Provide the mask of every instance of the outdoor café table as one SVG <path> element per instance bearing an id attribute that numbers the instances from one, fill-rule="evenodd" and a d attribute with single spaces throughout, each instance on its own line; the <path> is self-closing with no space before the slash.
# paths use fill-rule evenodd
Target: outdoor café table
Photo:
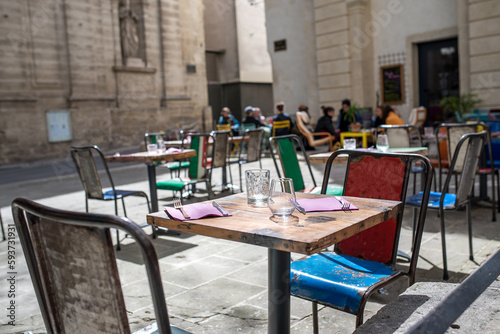
<path id="1" fill-rule="evenodd" d="M 389 148 L 388 153 L 405 153 L 418 154 L 426 156 L 428 155 L 428 147 L 410 147 L 406 148 Z M 326 163 L 333 152 L 326 152 L 324 153 L 319 153 L 311 154 L 308 156 L 310 163 Z M 341 154 L 334 160 L 334 163 L 346 163 L 348 159 L 348 155 L 346 153 L 345 155 Z M 379 150 L 374 149 L 369 150 L 377 152 Z M 363 150 L 362 148 L 358 150 Z"/>
<path id="2" fill-rule="evenodd" d="M 184 145 L 185 146 L 189 146 L 189 142 L 186 140 L 184 140 L 184 142 L 181 140 L 173 140 L 169 141 L 165 141 L 164 143 L 167 148 L 172 147 L 180 148 Z M 235 136 L 231 137 L 230 135 L 229 140 L 229 142 L 232 143 L 241 143 L 243 140 L 243 136 Z M 212 144 L 212 140 L 211 141 L 210 139 L 209 144 Z"/>
<path id="3" fill-rule="evenodd" d="M 363 130 L 359 132 L 341 132 L 340 135 L 340 143 L 343 143 L 344 139 L 347 138 L 352 138 L 361 137 L 362 139 L 362 144 L 363 148 L 367 148 L 368 146 L 368 138 L 372 136 L 372 131 L 368 130 Z"/>
<path id="4" fill-rule="evenodd" d="M 185 149 L 181 151 L 168 153 L 167 152 L 152 154 L 148 152 L 140 152 L 129 154 L 117 154 L 110 156 L 106 156 L 105 159 L 108 162 L 139 162 L 146 163 L 148 172 L 148 176 L 152 211 L 155 212 L 159 211 L 158 206 L 158 199 L 156 183 L 156 162 L 181 159 L 191 157 L 196 155 L 196 151 L 192 149 Z"/>
<path id="5" fill-rule="evenodd" d="M 228 217 L 209 217 L 201 219 L 180 221 L 169 218 L 164 211 L 147 215 L 147 224 L 207 236 L 261 246 L 268 248 L 268 333 L 286 334 L 290 332 L 290 284 L 289 280 L 291 252 L 312 255 L 330 246 L 397 215 L 403 208 L 403 202 L 353 197 L 344 197 L 359 209 L 350 212 L 336 211 L 308 212 L 305 216 L 294 211 L 293 215 L 297 216 L 299 220 L 297 226 L 277 224 L 270 220 L 271 213 L 268 208 L 256 208 L 248 206 L 245 192 L 217 199 L 218 203 L 233 215 Z M 297 199 L 327 197 L 327 195 L 296 193 Z"/>

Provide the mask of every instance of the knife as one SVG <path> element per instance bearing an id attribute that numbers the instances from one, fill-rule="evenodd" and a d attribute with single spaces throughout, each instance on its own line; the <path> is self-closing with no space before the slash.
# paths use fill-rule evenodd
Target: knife
<path id="1" fill-rule="evenodd" d="M 230 215 L 228 211 L 227 211 L 218 204 L 218 203 L 214 201 L 213 200 L 212 205 L 220 211 L 223 216 L 228 216 Z"/>
<path id="2" fill-rule="evenodd" d="M 305 215 L 306 213 L 305 209 L 298 203 L 296 199 L 290 198 L 290 200 L 295 206 L 297 210 L 301 213 Z"/>

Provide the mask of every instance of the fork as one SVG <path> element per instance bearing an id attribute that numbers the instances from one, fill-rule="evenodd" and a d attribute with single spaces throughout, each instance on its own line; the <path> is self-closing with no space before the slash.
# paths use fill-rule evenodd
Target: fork
<path id="1" fill-rule="evenodd" d="M 174 198 L 173 200 L 174 208 L 180 210 L 184 217 L 184 218 L 189 219 L 190 217 L 185 211 L 183 208 L 183 206 L 180 199 L 178 198 Z"/>
<path id="2" fill-rule="evenodd" d="M 335 196 L 335 200 L 336 198 L 342 205 L 341 209 L 345 212 L 351 212 L 350 207 L 350 203 L 347 203 L 343 198 L 339 196 Z"/>

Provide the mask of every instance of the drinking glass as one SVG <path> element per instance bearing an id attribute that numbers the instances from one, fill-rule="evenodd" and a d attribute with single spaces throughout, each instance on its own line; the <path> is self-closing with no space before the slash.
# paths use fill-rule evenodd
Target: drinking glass
<path id="1" fill-rule="evenodd" d="M 147 150 L 149 155 L 155 155 L 157 152 L 157 145 L 155 144 L 148 144 L 147 146 Z"/>
<path id="2" fill-rule="evenodd" d="M 254 169 L 245 171 L 246 178 L 247 200 L 247 205 L 254 207 L 266 207 L 268 204 L 270 172 L 269 170 L 261 169 Z"/>
<path id="3" fill-rule="evenodd" d="M 389 148 L 389 144 L 387 135 L 383 134 L 377 136 L 377 148 L 378 149 L 383 152 L 387 152 L 387 151 Z"/>
<path id="4" fill-rule="evenodd" d="M 344 139 L 343 142 L 343 148 L 346 149 L 356 149 L 356 139 L 348 138 L 350 139 Z"/>
<path id="5" fill-rule="evenodd" d="M 269 208 L 273 215 L 270 219 L 276 222 L 286 222 L 289 218 L 293 217 L 292 213 L 295 209 L 295 193 L 293 184 L 293 180 L 289 178 L 280 178 L 278 179 L 272 179 L 270 189 L 268 203 Z"/>

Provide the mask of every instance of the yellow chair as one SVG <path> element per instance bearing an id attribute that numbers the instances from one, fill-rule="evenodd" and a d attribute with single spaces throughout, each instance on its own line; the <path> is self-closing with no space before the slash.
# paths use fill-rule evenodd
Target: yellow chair
<path id="1" fill-rule="evenodd" d="M 217 131 L 231 131 L 231 125 L 229 124 L 218 124 L 217 127 Z"/>
<path id="2" fill-rule="evenodd" d="M 272 135 L 273 137 L 276 136 L 276 130 L 279 129 L 286 129 L 290 130 L 291 124 L 290 125 L 290 120 L 286 120 L 282 121 L 274 121 L 273 124 L 272 131 Z"/>

